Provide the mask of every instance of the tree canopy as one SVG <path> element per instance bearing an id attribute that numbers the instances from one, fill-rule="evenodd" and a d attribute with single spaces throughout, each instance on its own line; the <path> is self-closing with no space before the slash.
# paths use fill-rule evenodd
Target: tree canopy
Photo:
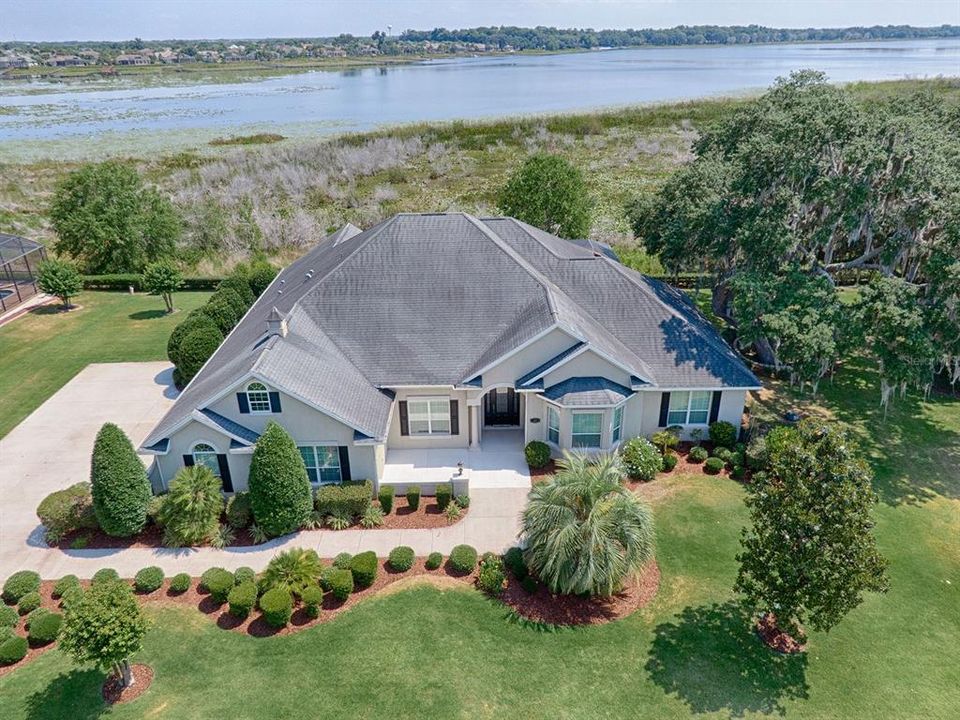
<path id="1" fill-rule="evenodd" d="M 581 172 L 561 156 L 539 153 L 529 157 L 510 177 L 500 192 L 498 204 L 502 212 L 548 232 L 567 238 L 585 238 L 589 234 L 591 223 L 591 208 L 589 196 Z"/>
<path id="2" fill-rule="evenodd" d="M 61 301 L 64 309 L 70 309 L 70 298 L 80 293 L 83 287 L 82 278 L 74 265 L 67 261 L 54 258 L 42 262 L 38 268 L 37 283 L 41 290 L 46 293 L 58 297 Z"/>
<path id="3" fill-rule="evenodd" d="M 894 387 L 930 387 L 935 372 L 947 368 L 952 381 L 960 378 L 960 112 L 940 101 L 929 91 L 916 93 L 909 102 L 859 101 L 844 89 L 828 84 L 822 73 L 803 71 L 777 81 L 766 94 L 706 131 L 694 145 L 695 159 L 670 177 L 656 195 L 635 204 L 634 230 L 673 272 L 695 265 L 713 274 L 713 311 L 737 327 L 740 344 L 752 347 L 761 363 L 788 369 L 795 381 L 816 383 L 854 342 L 879 360 L 885 403 Z M 874 278 L 870 286 L 846 309 L 837 287 L 861 275 Z"/>
<path id="4" fill-rule="evenodd" d="M 165 304 L 166 310 L 169 314 L 174 311 L 173 293 L 183 285 L 183 275 L 170 259 L 161 259 L 146 266 L 143 273 L 142 282 L 144 289 L 151 294 L 161 296 Z"/>

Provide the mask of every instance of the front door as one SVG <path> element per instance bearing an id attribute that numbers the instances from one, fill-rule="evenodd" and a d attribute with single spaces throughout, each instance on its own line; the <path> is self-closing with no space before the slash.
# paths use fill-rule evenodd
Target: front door
<path id="1" fill-rule="evenodd" d="M 516 426 L 520 424 L 519 397 L 512 388 L 497 388 L 487 393 L 485 397 L 484 416 L 484 425 L 489 426 Z"/>

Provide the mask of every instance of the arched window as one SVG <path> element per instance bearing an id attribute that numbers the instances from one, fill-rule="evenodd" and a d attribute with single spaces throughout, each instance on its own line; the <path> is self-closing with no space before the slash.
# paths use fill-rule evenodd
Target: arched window
<path id="1" fill-rule="evenodd" d="M 252 413 L 267 413 L 271 412 L 271 406 L 268 389 L 262 383 L 258 382 L 252 382 L 246 387 L 246 392 L 249 408 Z"/>
<path id="2" fill-rule="evenodd" d="M 209 444 L 201 442 L 194 445 L 192 451 L 192 456 L 194 461 L 194 465 L 203 465 L 209 468 L 213 474 L 217 477 L 221 476 L 219 463 L 216 449 Z"/>

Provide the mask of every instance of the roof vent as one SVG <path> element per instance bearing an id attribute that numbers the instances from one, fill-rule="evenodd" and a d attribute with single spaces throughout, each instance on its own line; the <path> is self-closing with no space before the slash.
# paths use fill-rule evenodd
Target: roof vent
<path id="1" fill-rule="evenodd" d="M 281 337 L 286 337 L 288 332 L 287 320 L 279 311 L 275 306 L 271 311 L 266 321 L 268 335 L 278 335 Z"/>
<path id="2" fill-rule="evenodd" d="M 308 280 L 312 278 L 314 273 L 314 269 L 311 269 L 306 272 L 305 277 Z"/>

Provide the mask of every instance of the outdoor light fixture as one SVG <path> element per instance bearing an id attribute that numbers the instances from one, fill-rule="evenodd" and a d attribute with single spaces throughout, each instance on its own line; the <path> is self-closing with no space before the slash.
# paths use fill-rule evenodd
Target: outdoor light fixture
<path id="1" fill-rule="evenodd" d="M 463 473 L 464 465 L 462 461 L 458 461 L 457 466 L 458 472 L 458 476 L 462 476 Z"/>

